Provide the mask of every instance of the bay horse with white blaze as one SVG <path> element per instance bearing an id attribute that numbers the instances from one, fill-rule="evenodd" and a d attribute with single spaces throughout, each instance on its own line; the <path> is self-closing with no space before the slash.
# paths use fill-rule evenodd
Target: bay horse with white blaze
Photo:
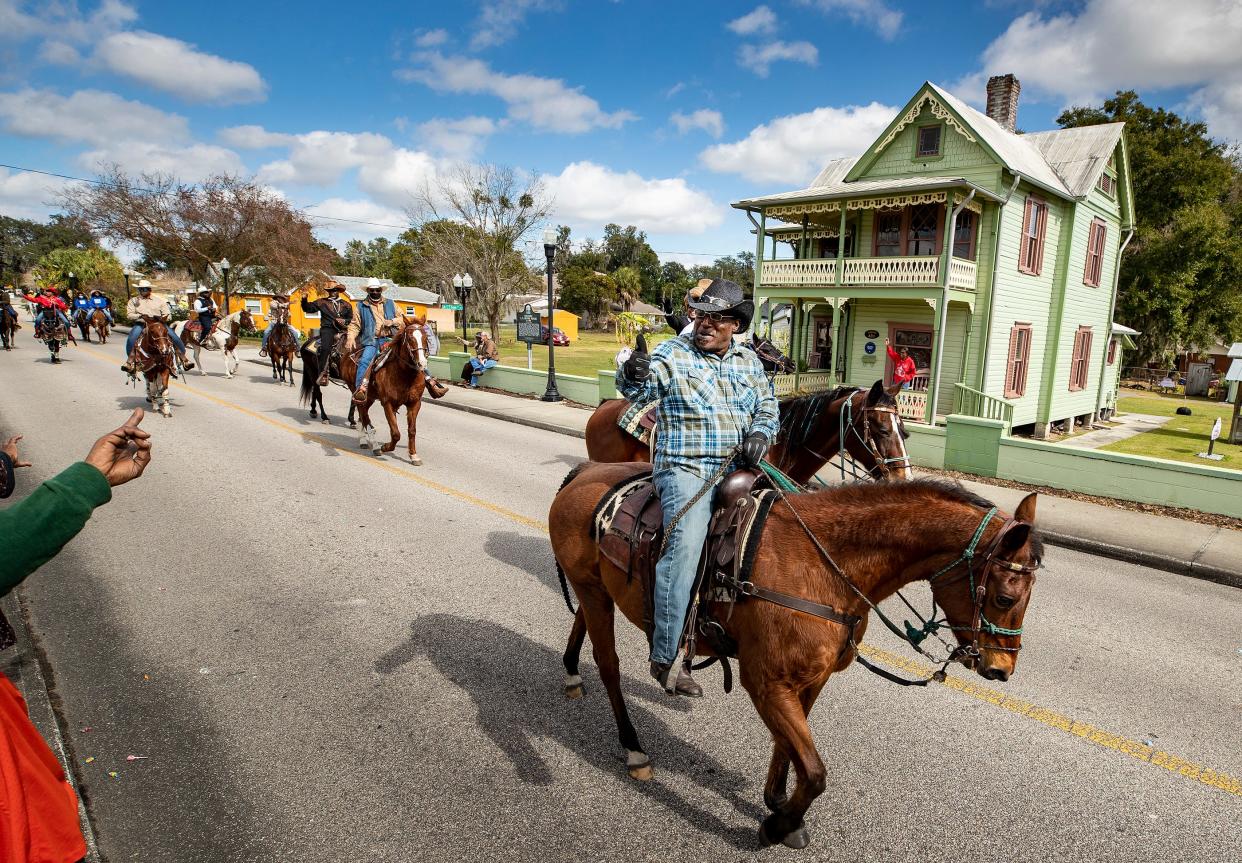
<path id="1" fill-rule="evenodd" d="M 107 316 L 101 309 L 95 309 L 91 315 L 90 322 L 98 337 L 100 345 L 106 344 L 110 331 Z"/>
<path id="2" fill-rule="evenodd" d="M 168 383 L 171 371 L 176 361 L 174 347 L 168 328 L 160 318 L 144 316 L 142 320 L 144 325 L 143 332 L 137 343 L 135 353 L 139 368 L 146 382 L 147 400 L 165 417 L 172 417 L 168 396 Z"/>
<path id="3" fill-rule="evenodd" d="M 811 841 L 803 817 L 828 784 L 827 774 L 806 719 L 827 679 L 854 661 L 872 609 L 908 583 L 927 580 L 945 619 L 929 627 L 952 630 L 959 645 L 944 661 L 958 660 L 989 680 L 1006 680 L 1014 672 L 1023 621 L 1043 549 L 1033 527 L 1037 496 L 1028 494 L 1011 518 L 1002 517 L 995 506 L 958 486 L 930 480 L 852 485 L 778 498 L 764 524 L 748 580 L 739 586 L 743 595 L 729 614 L 713 615 L 735 644 L 741 682 L 775 741 L 763 796 L 771 814 L 761 824 L 762 841 L 803 848 Z M 567 696 L 580 697 L 579 655 L 585 635 L 590 634 L 594 658 L 613 710 L 630 775 L 639 781 L 652 778 L 651 764 L 630 721 L 622 694 L 614 630 L 616 609 L 641 629 L 644 611 L 643 578 L 631 578 L 601 555 L 594 533 L 596 507 L 613 488 L 648 471 L 643 465 L 585 463 L 572 470 L 551 505 L 548 519 L 551 545 L 562 577 L 580 600 L 563 660 Z M 792 795 L 785 792 L 791 763 L 798 781 Z M 709 647 L 699 640 L 698 655 L 711 655 Z"/>
<path id="4" fill-rule="evenodd" d="M 797 482 L 805 484 L 835 456 L 840 460 L 844 474 L 847 460 L 856 461 L 873 479 L 913 479 L 913 474 L 905 443 L 908 436 L 896 402 L 898 387 L 886 388 L 879 380 L 868 390 L 849 387 L 780 401 L 780 429 L 766 460 Z M 602 402 L 588 420 L 585 431 L 588 459 L 597 462 L 650 462 L 650 446 L 617 424 L 631 404 L 623 398 Z"/>

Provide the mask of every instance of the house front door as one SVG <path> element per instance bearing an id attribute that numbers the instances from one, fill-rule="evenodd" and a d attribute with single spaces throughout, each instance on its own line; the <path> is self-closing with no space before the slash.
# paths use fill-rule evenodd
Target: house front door
<path id="1" fill-rule="evenodd" d="M 889 322 L 889 338 L 894 350 L 899 353 L 904 346 L 915 363 L 917 375 L 913 388 L 917 390 L 925 390 L 927 386 L 927 377 L 930 372 L 932 348 L 932 329 L 930 325 Z M 894 364 L 891 359 L 886 359 L 885 382 L 891 384 L 893 378 Z"/>
<path id="2" fill-rule="evenodd" d="M 825 370 L 830 368 L 832 345 L 832 317 L 815 315 L 813 319 L 813 330 L 814 338 L 812 351 L 808 358 L 808 368 Z"/>

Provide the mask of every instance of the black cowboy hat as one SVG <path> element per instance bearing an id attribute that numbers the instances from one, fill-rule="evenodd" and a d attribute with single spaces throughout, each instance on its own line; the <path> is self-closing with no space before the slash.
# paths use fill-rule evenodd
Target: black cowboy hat
<path id="1" fill-rule="evenodd" d="M 325 290 L 329 292 L 336 291 L 345 291 L 345 286 L 338 282 L 329 282 L 326 286 Z"/>
<path id="2" fill-rule="evenodd" d="M 738 333 L 747 330 L 754 314 L 754 303 L 746 299 L 741 287 L 732 281 L 718 278 L 713 280 L 699 297 L 687 300 L 688 305 L 697 311 L 727 313 L 738 318 Z"/>

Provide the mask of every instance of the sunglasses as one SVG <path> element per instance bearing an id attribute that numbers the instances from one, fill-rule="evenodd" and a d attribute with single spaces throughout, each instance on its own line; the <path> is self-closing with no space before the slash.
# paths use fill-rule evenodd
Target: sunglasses
<path id="1" fill-rule="evenodd" d="M 695 320 L 706 319 L 714 323 L 729 322 L 738 322 L 737 318 L 726 313 L 700 311 L 696 310 L 693 316 Z"/>

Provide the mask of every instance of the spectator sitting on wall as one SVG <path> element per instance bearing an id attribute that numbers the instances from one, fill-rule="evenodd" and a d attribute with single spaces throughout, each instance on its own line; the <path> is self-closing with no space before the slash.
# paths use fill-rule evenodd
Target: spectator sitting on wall
<path id="1" fill-rule="evenodd" d="M 50 560 L 83 528 L 95 508 L 111 500 L 111 488 L 141 476 L 151 457 L 149 433 L 138 428 L 144 412 L 137 408 L 124 425 L 97 440 L 83 462 L 73 464 L 35 490 L 29 497 L 0 512 L 0 546 L 5 552 L 0 562 L 0 596 L 7 594 L 28 575 Z M 78 818 L 78 801 L 59 761 L 30 721 L 22 695 L 4 673 L 0 673 L 0 784 L 6 794 L 0 809 L 0 858 L 9 863 L 81 860 L 87 853 Z M 12 492 L 14 469 L 29 466 L 17 454 L 18 435 L 0 447 L 0 498 Z M 0 649 L 15 643 L 12 630 L 0 615 Z"/>
<path id="2" fill-rule="evenodd" d="M 474 349 L 475 355 L 466 366 L 469 371 L 469 387 L 478 388 L 479 377 L 485 372 L 498 364 L 499 354 L 497 346 L 489 334 L 482 331 L 477 331 L 474 343 L 458 338 L 464 347 Z M 463 379 L 467 376 L 463 369 Z"/>

